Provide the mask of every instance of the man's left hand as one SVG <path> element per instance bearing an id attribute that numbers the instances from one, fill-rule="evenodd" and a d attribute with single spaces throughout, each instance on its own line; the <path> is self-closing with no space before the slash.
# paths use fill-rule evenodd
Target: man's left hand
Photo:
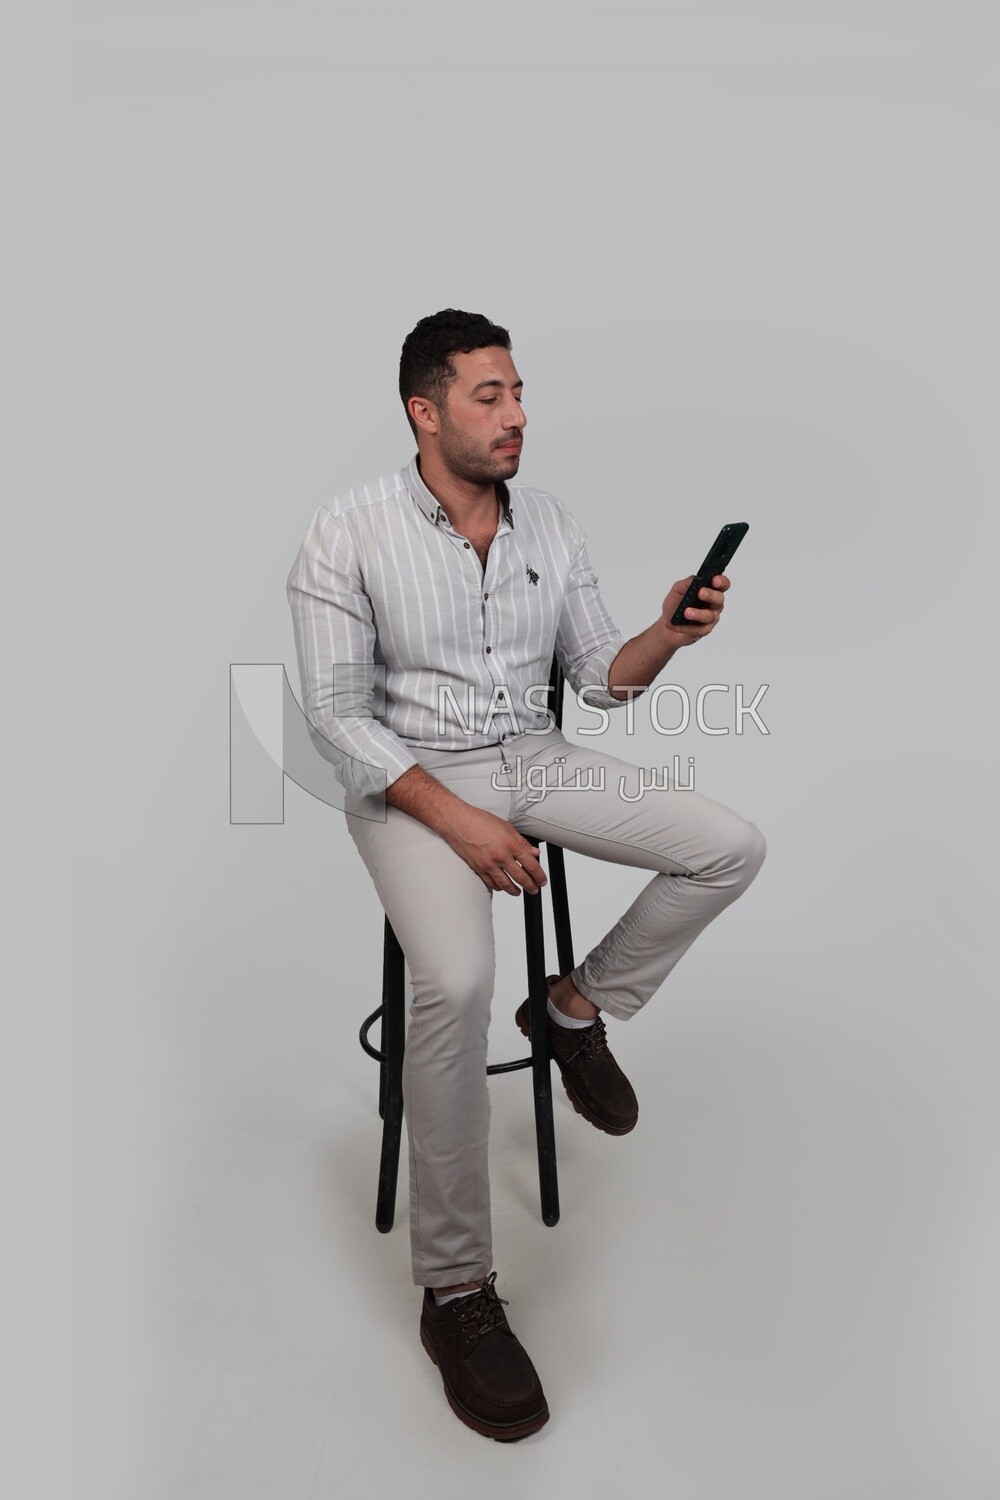
<path id="1" fill-rule="evenodd" d="M 731 585 L 727 575 L 716 575 L 711 581 L 711 586 L 703 586 L 699 591 L 699 603 L 697 607 L 689 606 L 684 613 L 688 623 L 679 627 L 670 623 L 676 609 L 695 576 L 689 574 L 686 579 L 676 582 L 664 600 L 660 622 L 666 644 L 674 649 L 687 645 L 708 635 L 719 621 L 724 605 L 724 595 Z"/>

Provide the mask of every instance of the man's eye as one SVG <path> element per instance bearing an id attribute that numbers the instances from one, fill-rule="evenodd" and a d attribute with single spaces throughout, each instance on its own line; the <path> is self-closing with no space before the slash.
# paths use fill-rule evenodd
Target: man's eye
<path id="1" fill-rule="evenodd" d="M 497 398 L 480 398 L 481 404 L 494 404 Z"/>

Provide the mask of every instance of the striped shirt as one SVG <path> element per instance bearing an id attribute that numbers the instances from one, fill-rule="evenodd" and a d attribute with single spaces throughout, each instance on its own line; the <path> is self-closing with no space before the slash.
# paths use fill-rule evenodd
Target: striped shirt
<path id="1" fill-rule="evenodd" d="M 457 750 L 504 744 L 519 734 L 548 731 L 554 722 L 546 705 L 554 652 L 570 685 L 589 704 L 610 708 L 622 705 L 608 690 L 608 670 L 625 641 L 602 602 L 582 530 L 562 501 L 550 493 L 518 484 L 498 484 L 501 517 L 484 566 L 423 481 L 415 457 L 402 470 L 339 496 L 315 512 L 287 580 L 305 714 L 313 742 L 347 787 L 361 794 L 378 793 L 418 761 L 413 749 Z"/>

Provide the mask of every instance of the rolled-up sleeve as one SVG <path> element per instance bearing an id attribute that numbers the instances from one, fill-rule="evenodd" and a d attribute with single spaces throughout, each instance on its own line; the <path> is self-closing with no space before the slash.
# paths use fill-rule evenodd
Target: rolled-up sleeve
<path id="1" fill-rule="evenodd" d="M 375 716 L 378 698 L 384 699 L 384 668 L 374 662 L 376 634 L 371 601 L 367 595 L 352 538 L 344 520 L 322 507 L 315 514 L 289 573 L 286 590 L 292 616 L 304 712 L 315 747 L 334 767 L 346 788 L 362 797 L 385 792 L 386 787 L 418 761 L 401 739 Z"/>
<path id="2" fill-rule="evenodd" d="M 612 696 L 608 686 L 609 669 L 625 641 L 604 604 L 598 586 L 598 580 L 588 556 L 585 536 L 574 522 L 573 533 L 576 546 L 568 578 L 557 630 L 555 650 L 566 677 L 575 693 L 587 688 L 584 699 L 590 705 L 608 708 L 623 706 L 625 700 Z"/>

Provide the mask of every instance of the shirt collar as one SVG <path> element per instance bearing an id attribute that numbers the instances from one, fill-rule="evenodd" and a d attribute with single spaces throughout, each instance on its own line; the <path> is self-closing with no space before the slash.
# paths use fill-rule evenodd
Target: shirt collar
<path id="1" fill-rule="evenodd" d="M 403 471 L 404 482 L 410 494 L 431 522 L 436 525 L 440 524 L 450 530 L 451 525 L 446 512 L 424 482 L 420 474 L 417 460 L 419 455 L 415 455 Z M 513 520 L 508 485 L 503 481 L 498 481 L 496 486 L 501 503 L 502 517 L 512 528 Z"/>

